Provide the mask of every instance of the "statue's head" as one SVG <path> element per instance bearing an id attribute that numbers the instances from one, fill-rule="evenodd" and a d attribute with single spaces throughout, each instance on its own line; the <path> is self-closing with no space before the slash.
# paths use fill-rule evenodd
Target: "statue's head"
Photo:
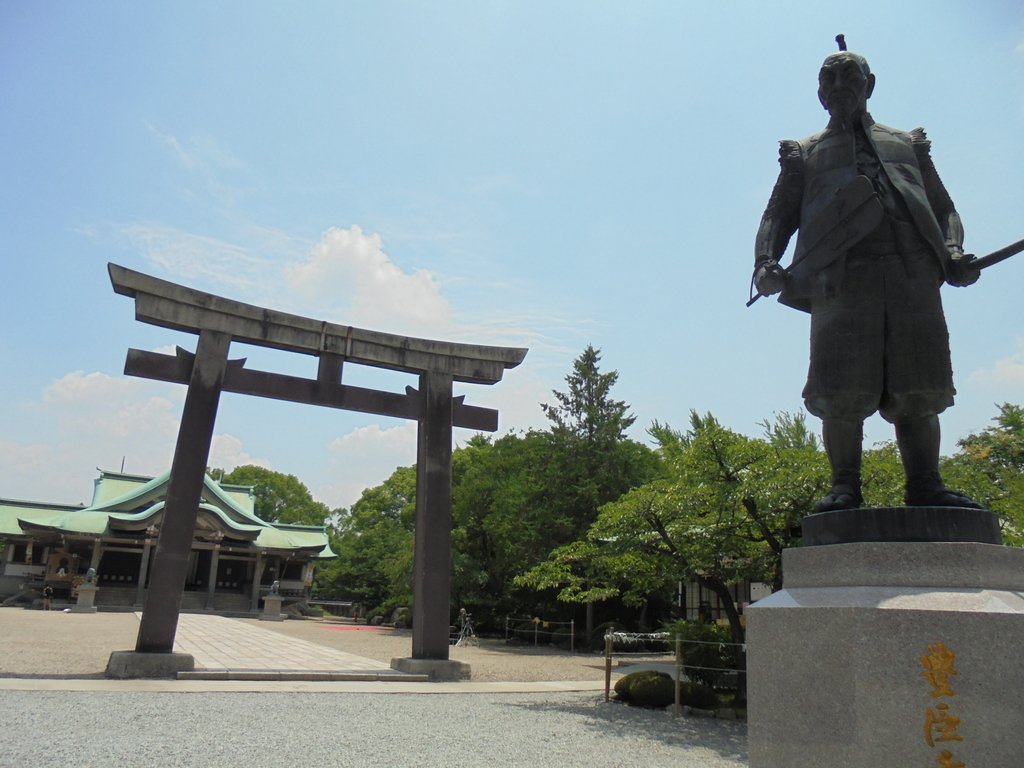
<path id="1" fill-rule="evenodd" d="M 826 57 L 819 72 L 818 98 L 823 107 L 835 118 L 845 123 L 865 113 L 867 109 L 867 101 L 874 89 L 875 77 L 871 72 L 867 61 L 863 56 L 846 50 L 844 41 L 841 35 L 837 37 L 841 50 Z"/>

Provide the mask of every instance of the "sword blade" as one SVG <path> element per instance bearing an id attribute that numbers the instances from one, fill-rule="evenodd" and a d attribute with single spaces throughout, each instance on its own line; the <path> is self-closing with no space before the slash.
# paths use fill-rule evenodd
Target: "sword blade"
<path id="1" fill-rule="evenodd" d="M 980 270 L 984 269 L 1011 257 L 1024 250 L 1024 239 L 1023 239 L 995 251 L 983 257 L 977 259 L 973 262 L 973 266 Z"/>

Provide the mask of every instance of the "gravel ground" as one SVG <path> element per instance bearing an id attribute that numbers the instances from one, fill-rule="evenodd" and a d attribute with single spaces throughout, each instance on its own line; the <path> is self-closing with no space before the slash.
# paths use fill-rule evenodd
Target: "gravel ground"
<path id="1" fill-rule="evenodd" d="M 419 766 L 475 765 L 569 768 L 631 765 L 673 768 L 743 768 L 748 765 L 746 727 L 742 722 L 676 717 L 662 710 L 645 710 L 603 701 L 603 693 L 552 694 L 444 694 L 221 692 L 198 693 L 29 691 L 5 690 L 0 698 L 0 768 L 61 768 L 157 766 L 279 768 L 283 764 L 357 764 Z M 139 621 L 133 613 L 70 614 L 0 608 L 0 677 L 101 677 L 111 651 L 133 648 Z M 486 639 L 480 647 L 451 648 L 452 658 L 471 663 L 474 681 L 604 680 L 601 656 L 510 646 Z M 281 623 L 260 622 L 259 627 L 382 661 L 411 654 L 411 634 L 406 631 L 342 630 L 316 621 L 288 621 Z"/>
<path id="2" fill-rule="evenodd" d="M 0 676 L 83 677 L 102 676 L 111 651 L 134 649 L 139 623 L 134 613 L 71 614 L 58 611 L 48 612 L 15 608 L 0 608 Z M 471 664 L 473 682 L 505 681 L 603 680 L 604 660 L 600 654 L 572 654 L 554 649 L 506 645 L 503 640 L 483 639 L 480 646 L 451 647 L 450 658 Z M 407 630 L 345 629 L 343 624 L 306 620 L 292 620 L 281 622 L 262 622 L 255 619 L 237 619 L 257 626 L 324 646 L 389 663 L 392 658 L 411 656 L 411 632 Z"/>
<path id="3" fill-rule="evenodd" d="M 282 765 L 523 766 L 553 768 L 642 766 L 652 768 L 742 768 L 747 765 L 745 728 L 737 722 L 672 717 L 669 713 L 606 703 L 593 694 L 414 695 L 310 693 L 90 693 L 5 691 L 0 700 L 0 765 L 67 768 L 157 766 L 278 768 Z"/>

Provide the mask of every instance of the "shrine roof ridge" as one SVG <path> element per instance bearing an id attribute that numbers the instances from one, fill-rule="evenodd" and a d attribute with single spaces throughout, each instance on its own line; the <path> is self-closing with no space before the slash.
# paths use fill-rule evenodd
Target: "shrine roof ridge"
<path id="1" fill-rule="evenodd" d="M 136 320 L 185 332 L 198 333 L 203 329 L 228 333 L 233 340 L 312 355 L 331 354 L 348 361 L 412 373 L 434 372 L 451 374 L 456 381 L 490 384 L 500 381 L 504 370 L 520 365 L 528 350 L 523 348 L 468 344 L 404 336 L 322 321 L 257 306 L 197 290 L 129 269 L 113 263 L 107 263 L 114 292 L 136 299 Z"/>

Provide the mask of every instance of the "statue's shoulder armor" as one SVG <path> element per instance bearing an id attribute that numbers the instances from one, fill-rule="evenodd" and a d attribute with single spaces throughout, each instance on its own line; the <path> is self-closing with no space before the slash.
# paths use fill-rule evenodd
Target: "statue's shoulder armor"
<path id="1" fill-rule="evenodd" d="M 872 124 L 872 130 L 881 132 L 902 140 L 909 142 L 912 140 L 912 134 L 896 128 L 876 122 Z M 914 129 L 918 131 L 922 129 Z"/>
<path id="2" fill-rule="evenodd" d="M 788 172 L 797 172 L 802 170 L 803 160 L 801 142 L 793 140 L 784 139 L 779 142 L 779 162 L 783 169 Z"/>

